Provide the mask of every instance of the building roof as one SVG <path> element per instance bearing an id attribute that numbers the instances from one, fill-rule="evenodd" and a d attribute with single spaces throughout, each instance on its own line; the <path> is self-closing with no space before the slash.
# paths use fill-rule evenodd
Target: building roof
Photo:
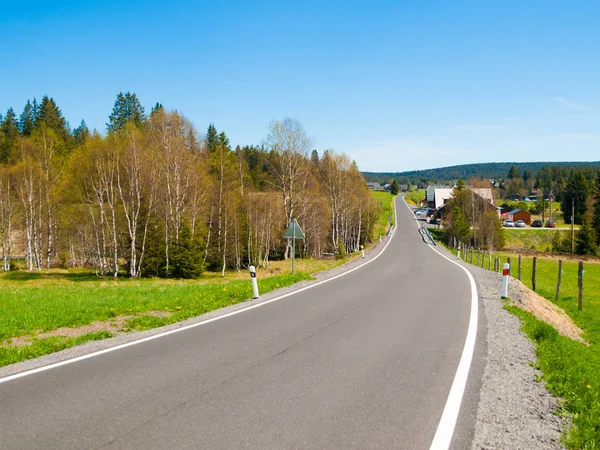
<path id="1" fill-rule="evenodd" d="M 473 192 L 482 198 L 494 205 L 494 203 L 493 192 L 491 188 L 470 188 Z"/>
<path id="2" fill-rule="evenodd" d="M 531 212 L 520 209 L 514 209 L 507 214 L 510 216 L 516 214 L 521 211 L 527 214 L 531 214 L 529 213 Z"/>
<path id="3" fill-rule="evenodd" d="M 447 186 L 441 185 L 431 185 L 427 187 L 426 194 L 426 200 L 429 202 L 434 202 L 435 200 L 435 190 L 438 189 L 443 188 L 447 188 Z"/>

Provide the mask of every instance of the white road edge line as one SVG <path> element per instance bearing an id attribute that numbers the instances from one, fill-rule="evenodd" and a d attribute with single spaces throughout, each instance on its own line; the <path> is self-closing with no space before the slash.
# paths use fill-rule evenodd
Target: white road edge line
<path id="1" fill-rule="evenodd" d="M 200 322 L 196 323 L 130 342 L 62 361 L 26 371 L 0 378 L 0 384 L 70 364 L 136 345 L 203 325 L 223 319 L 266 305 L 307 290 L 349 274 L 361 268 L 374 261 L 385 252 L 395 233 L 392 229 L 388 240 L 382 250 L 376 255 L 362 264 L 325 280 L 320 281 L 305 287 L 269 300 L 219 316 Z M 396 201 L 394 198 L 394 217 L 397 218 Z"/>
<path id="2" fill-rule="evenodd" d="M 467 275 L 469 280 L 471 291 L 471 307 L 468 331 L 460 360 L 443 412 L 430 448 L 432 450 L 444 450 L 450 447 L 459 413 L 473 356 L 476 340 L 478 321 L 478 294 L 475 281 L 469 270 L 446 256 L 432 246 L 427 244 L 431 249 L 447 260 L 461 268 Z M 410 210 L 409 204 L 405 202 L 406 206 Z M 415 216 L 415 221 L 419 224 Z"/>

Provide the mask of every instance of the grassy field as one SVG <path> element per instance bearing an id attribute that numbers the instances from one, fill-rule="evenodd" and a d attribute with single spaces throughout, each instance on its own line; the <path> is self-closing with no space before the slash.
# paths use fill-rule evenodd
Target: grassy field
<path id="1" fill-rule="evenodd" d="M 577 260 L 564 260 L 560 295 L 556 301 L 556 286 L 558 274 L 558 258 L 538 258 L 536 273 L 536 292 L 564 309 L 577 325 L 584 330 L 584 338 L 590 345 L 585 345 L 561 336 L 554 328 L 538 320 L 530 314 L 514 306 L 506 305 L 509 311 L 521 318 L 524 330 L 536 344 L 539 365 L 548 388 L 554 395 L 563 398 L 563 411 L 571 416 L 573 425 L 564 437 L 566 447 L 574 449 L 600 449 L 600 263 L 588 261 L 584 263 L 583 309 L 578 311 L 578 280 L 577 276 L 578 264 Z M 522 257 L 521 279 L 528 287 L 532 288 L 532 277 L 533 257 Z M 517 277 L 517 255 L 508 253 L 497 253 L 503 264 L 510 256 L 512 267 L 512 276 Z"/>
<path id="2" fill-rule="evenodd" d="M 405 194 L 405 198 L 408 203 L 417 205 L 420 201 L 424 199 L 426 194 L 426 190 L 424 189 L 420 189 L 414 191 L 408 192 Z"/>
<path id="3" fill-rule="evenodd" d="M 561 238 L 570 237 L 570 231 L 566 230 L 550 230 L 541 228 L 537 229 L 504 228 L 504 235 L 506 239 L 505 247 L 509 249 L 524 249 L 545 252 L 552 251 L 552 238 L 558 234 Z"/>
<path id="4" fill-rule="evenodd" d="M 86 341 L 101 339 L 113 336 L 117 330 L 105 330 L 73 336 L 45 336 L 41 335 L 63 327 L 72 328 L 83 327 L 98 322 L 120 321 L 119 330 L 124 331 L 143 330 L 173 323 L 233 304 L 245 301 L 253 295 L 248 272 L 228 272 L 225 278 L 209 273 L 200 280 L 180 280 L 112 278 L 100 278 L 87 270 L 54 270 L 41 272 L 16 271 L 0 274 L 0 366 L 32 358 L 77 345 Z M 271 261 L 269 270 L 257 269 L 260 294 L 304 280 L 312 278 L 311 274 L 340 265 L 344 260 L 311 260 L 297 259 L 296 264 L 296 275 L 291 275 L 290 261 Z M 12 345 L 23 341 L 26 345 Z"/>
<path id="5" fill-rule="evenodd" d="M 385 235 L 389 229 L 389 218 L 392 217 L 392 221 L 394 220 L 393 216 L 394 216 L 392 205 L 393 197 L 389 192 L 382 192 L 370 191 L 371 196 L 377 201 L 382 209 L 381 210 L 379 219 L 374 229 L 374 237 L 377 238 L 380 236 Z"/>

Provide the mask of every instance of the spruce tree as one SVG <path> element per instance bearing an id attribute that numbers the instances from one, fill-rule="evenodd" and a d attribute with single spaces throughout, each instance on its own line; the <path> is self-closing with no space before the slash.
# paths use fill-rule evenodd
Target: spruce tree
<path id="1" fill-rule="evenodd" d="M 172 248 L 170 252 L 170 263 L 169 267 L 171 276 L 175 278 L 182 278 L 186 279 L 197 278 L 201 276 L 203 271 L 203 264 L 202 243 L 199 238 L 193 237 L 189 226 L 185 225 L 180 232 L 179 237 L 179 243 L 172 243 Z"/>
<path id="2" fill-rule="evenodd" d="M 0 163 L 5 163 L 3 164 L 14 162 L 17 146 L 19 136 L 19 132 L 17 118 L 12 108 L 9 108 L 1 124 L 0 129 L 2 133 L 2 138 L 0 142 Z"/>
<path id="3" fill-rule="evenodd" d="M 35 121 L 35 128 L 39 129 L 45 126 L 51 129 L 60 137 L 67 143 L 71 135 L 67 121 L 63 116 L 54 99 L 44 95 L 41 103 L 39 107 L 39 112 Z"/>
<path id="4" fill-rule="evenodd" d="M 311 162 L 316 166 L 314 167 L 319 167 L 319 165 L 320 161 L 318 152 L 315 148 L 311 153 Z"/>
<path id="5" fill-rule="evenodd" d="M 27 102 L 22 113 L 21 114 L 19 120 L 19 130 L 22 136 L 30 136 L 34 128 L 35 124 L 36 117 L 33 106 L 28 99 Z"/>
<path id="6" fill-rule="evenodd" d="M 596 242 L 600 248 L 600 172 L 598 172 L 596 178 L 594 186 L 594 196 L 595 202 L 593 208 L 593 213 L 592 226 L 596 234 L 597 241 Z"/>
<path id="7" fill-rule="evenodd" d="M 399 191 L 399 185 L 397 180 L 395 179 L 394 179 L 391 185 L 390 191 L 392 195 L 398 195 Z"/>
<path id="8" fill-rule="evenodd" d="M 211 123 L 208 128 L 207 131 L 205 139 L 207 150 L 212 153 L 216 150 L 217 146 L 217 143 L 219 139 L 218 133 L 213 123 Z"/>
<path id="9" fill-rule="evenodd" d="M 111 115 L 109 117 L 109 123 L 107 123 L 107 128 L 109 132 L 116 133 L 122 130 L 127 123 L 131 122 L 138 128 L 142 126 L 146 119 L 144 108 L 140 103 L 135 93 L 126 92 L 124 95 L 121 91 L 117 96 Z"/>
<path id="10" fill-rule="evenodd" d="M 73 136 L 75 141 L 75 145 L 78 146 L 83 144 L 90 135 L 90 132 L 83 118 L 79 126 L 73 130 Z"/>
<path id="11" fill-rule="evenodd" d="M 575 253 L 582 255 L 598 255 L 597 237 L 591 223 L 590 213 L 586 213 L 583 218 L 580 229 L 577 232 L 575 236 Z"/>
<path id="12" fill-rule="evenodd" d="M 508 178 L 512 180 L 513 179 L 521 178 L 521 176 L 519 172 L 514 165 L 513 166 L 512 164 L 507 177 Z"/>
<path id="13" fill-rule="evenodd" d="M 563 212 L 564 219 L 566 224 L 571 224 L 571 218 L 572 206 L 574 202 L 575 224 L 582 224 L 583 218 L 587 211 L 587 201 L 590 194 L 590 188 L 583 172 L 578 169 L 573 169 L 570 173 L 561 203 L 561 208 Z"/>

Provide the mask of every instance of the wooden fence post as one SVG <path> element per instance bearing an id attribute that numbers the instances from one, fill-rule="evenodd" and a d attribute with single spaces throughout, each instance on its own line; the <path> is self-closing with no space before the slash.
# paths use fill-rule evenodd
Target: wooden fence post
<path id="1" fill-rule="evenodd" d="M 535 293 L 536 290 L 536 274 L 537 260 L 537 256 L 534 256 L 533 260 L 532 279 L 532 288 Z"/>
<path id="2" fill-rule="evenodd" d="M 520 282 L 521 278 L 521 259 L 522 259 L 520 254 L 519 253 L 518 260 L 518 279 Z"/>
<path id="3" fill-rule="evenodd" d="M 555 300 L 558 301 L 560 290 L 561 283 L 562 267 L 562 260 L 559 260 L 558 263 L 558 275 L 557 282 L 556 295 Z"/>
<path id="4" fill-rule="evenodd" d="M 578 309 L 582 311 L 582 302 L 583 282 L 583 272 L 584 274 L 583 265 L 583 261 L 579 261 L 578 276 Z"/>

